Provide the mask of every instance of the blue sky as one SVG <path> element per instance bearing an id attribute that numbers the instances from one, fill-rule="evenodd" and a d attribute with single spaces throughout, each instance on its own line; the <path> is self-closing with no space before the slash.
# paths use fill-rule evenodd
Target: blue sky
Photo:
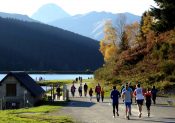
<path id="1" fill-rule="evenodd" d="M 155 4 L 153 0 L 0 0 L 0 12 L 15 13 L 24 14 L 30 16 L 35 12 L 36 12 L 38 8 L 45 4 L 50 3 L 54 3 L 61 7 L 61 8 L 67 12 L 71 15 L 82 14 L 87 13 L 91 11 L 98 11 L 98 12 L 102 11 L 113 12 L 111 13 L 129 12 L 138 15 L 142 15 L 143 12 L 149 9 L 151 5 L 155 6 Z"/>

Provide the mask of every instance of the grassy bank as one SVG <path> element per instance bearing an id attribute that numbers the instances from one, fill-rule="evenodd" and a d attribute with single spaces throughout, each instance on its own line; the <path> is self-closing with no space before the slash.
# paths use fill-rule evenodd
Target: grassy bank
<path id="1" fill-rule="evenodd" d="M 48 123 L 52 122 L 57 123 L 73 123 L 73 119 L 69 117 L 65 116 L 51 116 L 50 113 L 56 111 L 58 111 L 63 105 L 67 105 L 66 104 L 65 102 L 57 102 L 53 104 L 48 104 L 36 107 L 26 109 L 22 108 L 24 109 L 7 110 L 1 110 L 0 113 L 0 123 Z"/>

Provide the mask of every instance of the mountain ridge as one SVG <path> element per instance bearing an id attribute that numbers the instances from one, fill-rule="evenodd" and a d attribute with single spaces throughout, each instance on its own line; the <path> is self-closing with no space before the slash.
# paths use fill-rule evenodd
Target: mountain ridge
<path id="1" fill-rule="evenodd" d="M 46 23 L 50 22 L 57 19 L 61 19 L 66 17 L 70 17 L 70 15 L 61 8 L 55 4 L 51 3 L 47 4 L 46 4 L 40 7 L 31 17 L 32 18 L 41 22 Z"/>
<path id="2" fill-rule="evenodd" d="M 0 12 L 0 17 L 5 18 L 11 18 L 20 20 L 25 21 L 33 22 L 37 22 L 37 21 L 29 17 L 30 16 L 20 14 L 12 13 Z"/>

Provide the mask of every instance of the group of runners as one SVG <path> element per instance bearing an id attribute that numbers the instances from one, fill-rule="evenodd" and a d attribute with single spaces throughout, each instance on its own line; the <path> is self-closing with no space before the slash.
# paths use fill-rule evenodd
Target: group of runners
<path id="1" fill-rule="evenodd" d="M 94 92 L 92 88 L 89 89 L 89 91 L 88 90 L 88 86 L 85 82 L 84 87 L 82 84 L 81 82 L 78 88 L 79 96 L 82 97 L 82 93 L 84 89 L 84 96 L 86 97 L 88 92 L 89 92 L 90 102 L 91 100 L 92 102 L 93 92 Z M 95 90 L 97 102 L 100 102 L 100 99 L 103 103 L 104 99 L 104 89 L 100 86 L 99 82 L 98 84 L 95 88 Z M 73 98 L 75 96 L 76 88 L 73 82 L 73 85 L 71 87 L 71 92 Z"/>
<path id="2" fill-rule="evenodd" d="M 110 97 L 112 101 L 113 111 L 113 117 L 114 119 L 116 115 L 119 116 L 119 98 L 123 98 L 122 99 L 125 105 L 126 109 L 125 111 L 126 117 L 129 121 L 131 114 L 132 116 L 132 111 L 131 107 L 133 102 L 133 98 L 135 99 L 135 103 L 137 103 L 138 107 L 139 115 L 138 115 L 140 119 L 142 115 L 142 107 L 145 99 L 145 103 L 147 108 L 148 118 L 150 115 L 150 109 L 152 101 L 153 101 L 154 104 L 156 104 L 156 98 L 157 90 L 154 85 L 152 89 L 147 88 L 146 90 L 143 89 L 140 84 L 137 84 L 136 87 L 131 86 L 131 83 L 125 83 L 127 84 L 123 85 L 120 92 L 116 89 L 116 86 L 113 86 L 113 90 L 111 92 Z M 94 90 L 95 90 L 97 102 L 103 102 L 104 100 L 104 93 L 105 93 L 103 88 L 101 87 L 99 83 L 98 83 Z M 84 87 L 81 82 L 80 85 L 78 88 L 79 96 L 82 97 L 83 87 L 84 89 L 84 95 L 86 98 L 88 91 L 88 86 L 85 82 Z M 75 95 L 76 88 L 73 82 L 73 84 L 71 87 L 71 92 L 73 98 Z M 89 92 L 90 101 L 92 101 L 93 93 L 93 89 L 91 88 L 90 87 Z"/>
<path id="3" fill-rule="evenodd" d="M 141 118 L 142 114 L 142 107 L 145 99 L 145 103 L 147 108 L 148 118 L 150 115 L 150 110 L 152 99 L 154 104 L 156 103 L 156 96 L 157 90 L 154 85 L 151 91 L 148 87 L 145 92 L 139 83 L 138 85 L 137 83 L 136 88 L 132 88 L 131 89 L 130 84 L 126 83 L 121 90 L 121 94 L 116 88 L 116 86 L 113 86 L 113 91 L 112 89 L 111 94 L 110 96 L 112 100 L 113 110 L 113 118 L 115 118 L 115 115 L 119 116 L 118 108 L 119 106 L 119 100 L 120 96 L 122 98 L 126 108 L 125 112 L 126 116 L 126 117 L 129 121 L 131 115 L 132 115 L 131 111 L 131 106 L 133 102 L 132 100 L 134 96 L 136 101 L 136 102 L 138 106 L 139 114 L 139 118 Z M 115 110 L 116 108 L 116 112 Z"/>

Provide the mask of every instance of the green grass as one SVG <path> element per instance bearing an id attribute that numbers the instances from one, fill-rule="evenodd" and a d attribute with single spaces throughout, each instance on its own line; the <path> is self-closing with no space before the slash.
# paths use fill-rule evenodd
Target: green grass
<path id="1" fill-rule="evenodd" d="M 70 84 L 75 80 L 44 80 L 42 81 L 38 81 L 36 82 L 43 86 L 47 86 L 53 84 L 60 84 L 61 85 L 66 84 Z"/>
<path id="2" fill-rule="evenodd" d="M 26 108 L 21 109 L 11 110 L 1 110 L 0 113 L 0 123 L 73 123 L 73 119 L 67 116 L 53 116 L 49 114 L 52 112 L 57 111 L 66 103 L 62 102 L 62 104 L 60 103 L 55 103 L 51 105 L 46 105 L 30 108 L 24 109 Z"/>

